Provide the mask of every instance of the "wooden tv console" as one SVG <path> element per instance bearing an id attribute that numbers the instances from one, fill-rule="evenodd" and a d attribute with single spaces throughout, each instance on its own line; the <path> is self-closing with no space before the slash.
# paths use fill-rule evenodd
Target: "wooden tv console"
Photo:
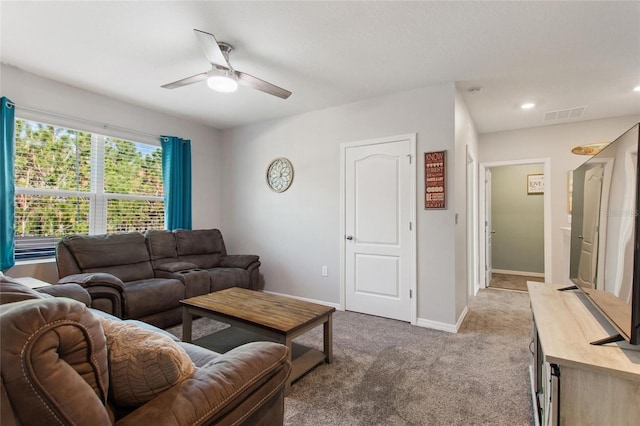
<path id="1" fill-rule="evenodd" d="M 532 312 L 532 340 L 530 348 L 533 356 L 531 372 L 532 397 L 537 425 L 640 425 L 640 346 L 632 346 L 625 342 L 594 346 L 589 343 L 616 333 L 613 328 L 582 294 L 576 291 L 556 291 L 563 286 L 528 281 Z"/>

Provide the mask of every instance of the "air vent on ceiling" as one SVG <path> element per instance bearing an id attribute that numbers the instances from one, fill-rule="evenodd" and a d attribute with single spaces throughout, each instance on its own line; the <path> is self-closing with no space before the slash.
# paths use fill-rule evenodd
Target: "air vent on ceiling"
<path id="1" fill-rule="evenodd" d="M 588 106 L 581 106 L 568 109 L 546 112 L 544 115 L 544 121 L 546 122 L 550 121 L 571 120 L 578 119 L 582 117 L 587 107 Z"/>

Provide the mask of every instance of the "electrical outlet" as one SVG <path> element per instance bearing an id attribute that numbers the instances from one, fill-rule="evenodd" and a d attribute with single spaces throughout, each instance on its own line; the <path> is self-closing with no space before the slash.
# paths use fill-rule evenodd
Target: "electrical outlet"
<path id="1" fill-rule="evenodd" d="M 322 275 L 323 277 L 327 277 L 328 275 L 328 266 L 324 265 L 322 267 Z"/>

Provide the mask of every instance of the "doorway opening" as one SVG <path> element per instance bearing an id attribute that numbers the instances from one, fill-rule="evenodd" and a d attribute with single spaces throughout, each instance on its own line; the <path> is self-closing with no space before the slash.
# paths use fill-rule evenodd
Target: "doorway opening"
<path id="1" fill-rule="evenodd" d="M 526 281 L 551 281 L 551 216 L 550 159 L 544 158 L 485 163 L 480 164 L 480 225 L 478 230 L 480 257 L 480 287 L 507 288 L 526 291 Z M 499 200 L 492 201 L 497 196 Z"/>

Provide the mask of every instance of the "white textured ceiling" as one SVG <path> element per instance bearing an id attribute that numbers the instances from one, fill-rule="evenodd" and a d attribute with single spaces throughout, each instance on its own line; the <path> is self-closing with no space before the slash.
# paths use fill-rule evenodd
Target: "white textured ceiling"
<path id="1" fill-rule="evenodd" d="M 0 60 L 4 63 L 44 77 L 219 128 L 227 128 L 455 80 L 480 133 L 560 123 L 543 121 L 545 112 L 587 106 L 583 120 L 640 113 L 640 94 L 631 90 L 640 84 L 640 2 L 403 2 L 397 1 L 375 2 L 190 2 L 70 2 L 0 2 Z M 221 94 L 209 90 L 204 82 L 173 90 L 161 89 L 161 85 L 210 69 L 193 33 L 194 27 L 214 34 L 219 41 L 225 41 L 236 47 L 230 58 L 234 67 L 294 92 L 287 101 L 242 86 L 235 94 Z M 538 106 L 530 111 L 519 110 L 520 103 L 533 100 Z M 483 87 L 476 95 L 467 91 L 473 87 Z"/>

